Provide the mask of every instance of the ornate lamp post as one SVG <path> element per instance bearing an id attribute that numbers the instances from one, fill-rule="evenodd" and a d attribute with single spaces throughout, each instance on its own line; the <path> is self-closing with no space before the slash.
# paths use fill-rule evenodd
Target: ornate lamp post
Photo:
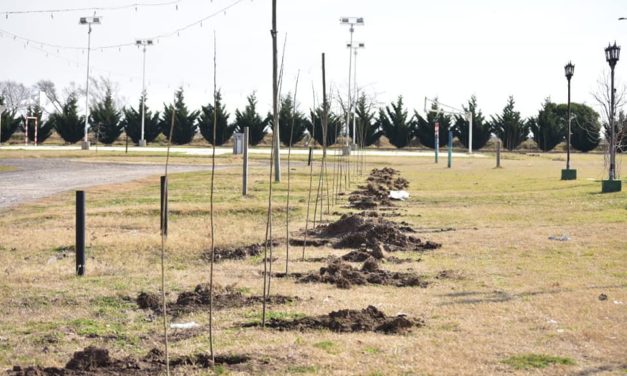
<path id="1" fill-rule="evenodd" d="M 622 184 L 621 180 L 616 180 L 616 140 L 614 119 L 615 117 L 615 106 L 614 71 L 620 55 L 620 46 L 617 46 L 615 41 L 614 45 L 608 45 L 605 51 L 606 60 L 610 66 L 611 70 L 611 94 L 609 123 L 610 129 L 610 143 L 609 147 L 610 157 L 609 175 L 607 180 L 602 180 L 602 192 L 619 192 L 622 188 Z"/>
<path id="2" fill-rule="evenodd" d="M 570 168 L 570 160 L 571 138 L 571 79 L 574 74 L 574 70 L 575 66 L 570 62 L 564 67 L 566 76 L 568 83 L 568 90 L 567 131 L 567 156 L 566 169 L 563 168 L 561 178 L 563 180 L 576 180 L 577 170 Z"/>

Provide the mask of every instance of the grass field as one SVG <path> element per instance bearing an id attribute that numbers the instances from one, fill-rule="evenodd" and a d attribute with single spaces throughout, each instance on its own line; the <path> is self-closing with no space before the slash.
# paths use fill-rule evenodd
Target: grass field
<path id="1" fill-rule="evenodd" d="M 627 368 L 627 193 L 600 194 L 604 166 L 602 155 L 573 155 L 578 181 L 559 181 L 564 154 L 505 154 L 501 169 L 495 169 L 493 156 L 455 160 L 451 170 L 443 158 L 438 166 L 430 158 L 368 158 L 367 168 L 392 166 L 410 181 L 410 200 L 399 205 L 402 218 L 419 231 L 420 237 L 442 243 L 440 250 L 403 256 L 415 262 L 383 266 L 391 270 L 413 269 L 431 282 L 427 288 L 363 287 L 341 290 L 332 285 L 297 284 L 290 280 L 272 280 L 273 293 L 300 296 L 302 301 L 271 307 L 271 316 L 284 317 L 325 314 L 343 308 L 361 309 L 371 304 L 391 315 L 400 312 L 425 319 L 426 325 L 406 335 L 338 334 L 327 331 L 287 332 L 238 327 L 240 323 L 260 318 L 261 306 L 215 312 L 215 346 L 217 353 L 252 354 L 269 360 L 267 366 L 249 372 L 273 374 L 450 375 L 511 374 L 597 374 L 624 375 Z M 16 364 L 63 366 L 73 352 L 92 344 L 108 348 L 114 356 L 141 356 L 161 343 L 161 320 L 138 308 L 133 300 L 140 291 L 158 292 L 160 284 L 159 177 L 87 190 L 87 276 L 75 277 L 73 253 L 66 251 L 74 245 L 74 208 L 72 191 L 2 212 L 0 252 L 0 370 Z M 190 173 L 170 176 L 170 233 L 167 243 L 166 278 L 171 301 L 178 293 L 208 281 L 209 266 L 200 257 L 209 246 L 209 173 Z M 227 157 L 217 162 L 234 167 L 216 172 L 216 247 L 263 242 L 267 201 L 268 168 L 253 167 L 250 179 L 250 196 L 241 197 L 239 158 Z M 222 285 L 234 284 L 249 295 L 262 293 L 261 259 L 216 263 L 215 281 Z M 291 231 L 304 228 L 309 171 L 302 162 L 292 168 Z M 207 312 L 198 312 L 176 319 L 200 323 L 203 327 L 192 336 L 171 342 L 174 355 L 208 350 Z M 285 238 L 286 168 L 283 183 L 274 185 L 274 237 Z M 292 247 L 291 271 L 315 270 L 324 264 L 298 261 L 300 247 Z M 307 248 L 308 257 L 346 253 L 329 248 Z M 120 161 L 163 162 L 158 156 L 120 157 Z M 284 268 L 285 244 L 276 248 L 276 269 Z M 173 163 L 208 163 L 207 158 L 174 158 Z M 457 278 L 435 279 L 437 273 L 450 269 Z M 569 241 L 549 240 L 549 236 L 569 236 Z M 325 219 L 336 220 L 338 215 L 325 215 Z M 350 211 L 339 206 L 331 211 Z"/>

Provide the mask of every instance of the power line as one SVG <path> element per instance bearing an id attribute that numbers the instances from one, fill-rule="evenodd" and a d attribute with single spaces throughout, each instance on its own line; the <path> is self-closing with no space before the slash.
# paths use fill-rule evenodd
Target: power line
<path id="1" fill-rule="evenodd" d="M 33 14 L 42 13 L 48 13 L 52 15 L 55 13 L 80 12 L 89 11 L 111 11 L 129 9 L 134 8 L 136 11 L 138 8 L 149 7 L 158 7 L 175 5 L 178 11 L 178 4 L 183 0 L 173 0 L 173 1 L 150 3 L 134 3 L 125 5 L 105 7 L 96 7 L 74 8 L 46 9 L 48 10 L 28 10 L 6 11 L 0 11 L 7 19 L 9 15 Z"/>
<path id="2" fill-rule="evenodd" d="M 225 12 L 245 0 L 237 0 L 226 6 L 196 21 L 174 30 L 150 37 L 147 39 L 152 39 L 156 41 L 174 36 L 179 36 L 181 32 L 185 31 L 192 27 L 199 25 L 202 27 L 204 21 L 206 21 L 221 14 L 227 14 Z M 87 51 L 87 47 L 62 45 L 39 41 L 21 36 L 6 30 L 0 29 L 0 37 L 6 34 L 16 40 L 20 40 L 26 43 L 27 45 L 31 43 L 38 45 L 42 48 L 45 46 L 50 48 L 59 49 L 83 51 Z M 94 50 L 117 49 L 134 46 L 136 45 L 134 39 L 132 42 L 92 47 Z"/>

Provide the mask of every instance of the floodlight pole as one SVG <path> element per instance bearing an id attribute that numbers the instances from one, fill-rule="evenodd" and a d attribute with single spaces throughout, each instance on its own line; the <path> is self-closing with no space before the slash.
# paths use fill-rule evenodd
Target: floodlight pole
<path id="1" fill-rule="evenodd" d="M 365 47 L 364 43 L 357 43 L 354 45 L 346 45 L 354 52 L 354 58 L 353 81 L 353 86 L 354 84 L 353 93 L 354 93 L 353 97 L 353 101 L 356 108 L 356 103 L 358 98 L 357 77 L 357 61 L 358 49 Z M 353 119 L 353 140 L 352 138 L 353 144 L 353 148 L 356 148 L 356 140 L 357 136 L 356 129 L 356 117 L 354 113 L 352 113 Z"/>
<path id="2" fill-rule="evenodd" d="M 363 18 L 359 17 L 340 17 L 340 23 L 349 25 L 350 36 L 349 51 L 349 62 L 348 85 L 348 92 L 347 105 L 348 105 L 346 117 L 346 124 L 345 135 L 346 139 L 345 143 L 346 149 L 346 153 L 350 153 L 349 138 L 350 118 L 351 120 L 352 104 L 351 93 L 352 89 L 351 84 L 352 67 L 353 47 L 353 37 L 354 29 L 355 25 L 363 25 Z M 355 144 L 354 140 L 355 134 L 353 131 L 353 147 Z"/>
<path id="3" fill-rule="evenodd" d="M 87 63 L 86 90 L 86 111 L 84 131 L 84 140 L 82 146 L 82 150 L 89 150 L 88 132 L 89 126 L 88 124 L 89 120 L 89 83 L 90 61 L 91 34 L 92 30 L 92 24 L 100 24 L 100 17 L 81 17 L 78 24 L 84 25 L 88 25 L 88 40 Z"/>
<path id="4" fill-rule="evenodd" d="M 142 89 L 141 112 L 141 135 L 139 143 L 139 146 L 142 147 L 146 146 L 145 135 L 145 111 L 146 89 L 145 81 L 146 61 L 146 48 L 148 45 L 152 45 L 153 41 L 149 39 L 143 40 L 137 40 L 136 45 L 143 47 L 143 58 L 142 81 Z"/>

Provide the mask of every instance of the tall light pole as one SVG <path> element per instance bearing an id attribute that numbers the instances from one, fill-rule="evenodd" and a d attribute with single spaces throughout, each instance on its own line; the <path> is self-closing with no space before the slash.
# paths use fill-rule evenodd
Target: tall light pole
<path id="1" fill-rule="evenodd" d="M 351 93 L 352 89 L 351 85 L 352 67 L 352 62 L 353 52 L 351 48 L 349 51 L 349 63 L 348 86 L 348 94 L 347 105 L 348 105 L 346 117 L 346 130 L 345 128 L 346 145 L 345 154 L 350 154 L 349 140 L 349 131 L 352 106 Z M 364 21 L 362 17 L 340 17 L 340 23 L 344 25 L 349 25 L 350 37 L 350 42 L 349 44 L 352 48 L 353 44 L 353 35 L 355 26 L 364 26 Z"/>
<path id="2" fill-rule="evenodd" d="M 100 17 L 93 16 L 95 17 L 82 17 L 78 20 L 80 25 L 88 25 L 88 40 L 87 63 L 86 93 L 86 109 L 84 133 L 84 140 L 82 144 L 82 150 L 89 150 L 88 131 L 89 127 L 88 123 L 89 119 L 89 83 L 90 61 L 90 52 L 91 40 L 92 24 L 95 25 L 100 24 Z"/>
<path id="3" fill-rule="evenodd" d="M 145 81 L 146 61 L 146 47 L 153 45 L 153 41 L 149 39 L 145 39 L 141 40 L 136 40 L 136 44 L 138 47 L 141 46 L 143 47 L 143 58 L 142 81 L 142 89 L 141 112 L 141 135 L 139 143 L 139 146 L 142 147 L 146 146 L 145 135 L 145 111 L 146 89 Z"/>
<path id="4" fill-rule="evenodd" d="M 562 171 L 561 180 L 576 180 L 576 169 L 571 170 L 570 165 L 571 134 L 571 79 L 574 74 L 574 70 L 575 66 L 570 62 L 564 66 L 565 74 L 568 84 L 568 93 L 567 116 L 567 154 L 566 169 Z"/>
<path id="5" fill-rule="evenodd" d="M 602 192 L 614 192 L 621 191 L 621 180 L 616 180 L 615 158 L 616 150 L 615 127 L 614 123 L 615 111 L 615 99 L 614 78 L 615 76 L 614 71 L 620 55 L 620 46 L 617 46 L 615 41 L 614 45 L 608 45 L 605 51 L 606 60 L 610 66 L 611 70 L 611 92 L 609 121 L 610 131 L 610 158 L 609 175 L 608 180 L 602 182 Z"/>
<path id="6" fill-rule="evenodd" d="M 357 79 L 357 61 L 358 49 L 365 48 L 365 44 L 360 42 L 359 43 L 355 42 L 354 44 L 347 44 L 347 47 L 352 49 L 354 56 L 353 82 L 354 87 L 353 90 L 353 102 L 357 103 L 356 102 L 358 98 Z M 353 123 L 353 136 L 352 140 L 353 144 L 353 148 L 357 147 L 356 146 L 357 133 L 356 132 L 356 118 L 353 112 Z"/>

